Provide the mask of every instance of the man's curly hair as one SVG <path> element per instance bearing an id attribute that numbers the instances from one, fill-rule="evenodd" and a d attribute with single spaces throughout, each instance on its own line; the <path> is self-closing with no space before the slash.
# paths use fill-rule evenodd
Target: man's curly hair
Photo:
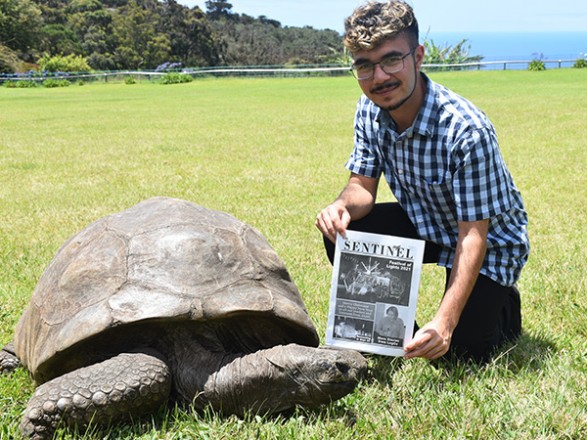
<path id="1" fill-rule="evenodd" d="M 371 50 L 388 39 L 393 38 L 405 31 L 411 48 L 417 47 L 419 37 L 418 24 L 411 6 L 401 0 L 392 0 L 385 3 L 370 1 L 363 5 L 356 8 L 352 15 L 345 20 L 344 45 L 353 53 L 363 50 Z"/>

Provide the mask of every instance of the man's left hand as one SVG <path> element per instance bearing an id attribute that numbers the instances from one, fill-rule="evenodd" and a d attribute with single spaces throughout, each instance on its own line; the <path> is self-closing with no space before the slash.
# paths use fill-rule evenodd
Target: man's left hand
<path id="1" fill-rule="evenodd" d="M 405 358 L 411 358 L 420 357 L 432 360 L 439 358 L 448 352 L 450 345 L 452 336 L 452 332 L 447 326 L 436 320 L 433 320 L 417 331 L 411 342 L 404 347 L 406 353 Z"/>

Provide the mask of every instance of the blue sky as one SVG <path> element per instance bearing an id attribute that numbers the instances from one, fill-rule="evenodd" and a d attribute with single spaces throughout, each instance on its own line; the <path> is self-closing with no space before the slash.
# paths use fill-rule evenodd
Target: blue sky
<path id="1" fill-rule="evenodd" d="M 525 32 L 587 31 L 587 0 L 489 0 L 485 1 L 473 0 L 408 0 L 414 8 L 420 25 L 421 33 L 458 32 L 512 32 L 516 31 Z M 329 28 L 342 32 L 344 20 L 362 0 L 231 0 L 233 11 L 256 17 L 263 15 L 279 21 L 285 26 L 311 26 L 315 28 Z M 177 0 L 182 4 L 190 7 L 198 5 L 205 11 L 205 0 Z"/>

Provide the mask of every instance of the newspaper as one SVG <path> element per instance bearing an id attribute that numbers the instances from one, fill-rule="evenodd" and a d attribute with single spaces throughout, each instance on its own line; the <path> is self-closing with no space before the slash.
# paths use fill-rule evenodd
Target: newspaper
<path id="1" fill-rule="evenodd" d="M 345 238 L 337 235 L 326 339 L 326 345 L 342 347 L 389 356 L 404 356 L 403 348 L 413 337 L 419 283 L 422 267 L 425 242 L 421 240 L 353 231 L 348 230 Z"/>

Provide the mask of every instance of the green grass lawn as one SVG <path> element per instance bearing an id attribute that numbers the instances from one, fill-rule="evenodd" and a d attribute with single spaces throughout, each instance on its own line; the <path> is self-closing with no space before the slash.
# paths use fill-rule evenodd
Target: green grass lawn
<path id="1" fill-rule="evenodd" d="M 206 79 L 180 85 L 134 84 L 95 84 L 56 89 L 0 89 L 0 342 L 8 342 L 38 278 L 60 245 L 70 236 L 98 218 L 129 207 L 148 197 L 160 195 L 182 198 L 232 214 L 261 231 L 285 262 L 322 337 L 326 326 L 331 269 L 322 251 L 321 238 L 313 225 L 316 213 L 336 196 L 349 177 L 343 166 L 351 150 L 353 117 L 359 89 L 352 77 L 288 79 Z M 319 410 L 299 410 L 290 415 L 264 418 L 254 416 L 241 420 L 171 408 L 145 420 L 86 433 L 71 431 L 60 433 L 58 438 L 157 439 L 225 438 L 502 439 L 577 439 L 587 437 L 587 180 L 586 173 L 587 69 L 566 69 L 541 72 L 507 71 L 435 73 L 430 76 L 472 100 L 488 114 L 496 126 L 504 155 L 529 211 L 532 254 L 519 284 L 523 299 L 524 333 L 516 345 L 508 347 L 492 364 L 482 367 L 458 363 L 443 367 L 424 361 L 370 356 L 370 376 L 352 395 Z M 0 439 L 18 437 L 18 422 L 34 386 L 23 370 L 0 378 Z M 431 317 L 442 294 L 443 270 L 426 266 L 422 279 L 418 317 L 421 322 Z M 389 190 L 382 188 L 380 198 L 390 199 Z"/>

